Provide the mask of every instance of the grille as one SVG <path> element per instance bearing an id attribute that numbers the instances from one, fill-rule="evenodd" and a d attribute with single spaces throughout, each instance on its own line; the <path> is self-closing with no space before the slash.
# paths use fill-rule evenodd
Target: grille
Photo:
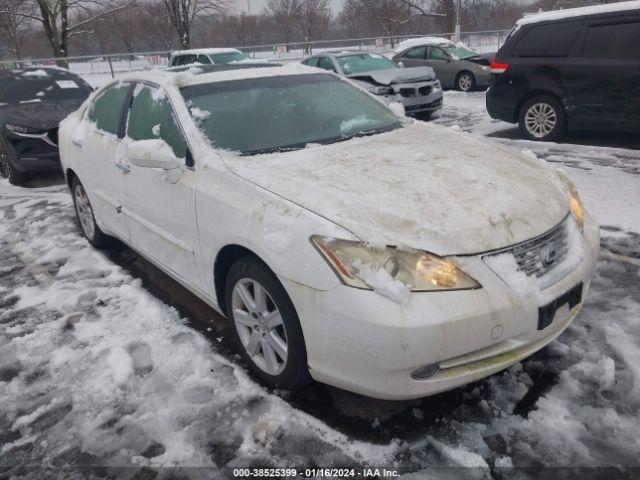
<path id="1" fill-rule="evenodd" d="M 432 87 L 430 86 L 422 86 L 424 87 L 420 87 L 418 90 L 419 95 L 425 96 L 430 94 L 432 90 Z"/>
<path id="2" fill-rule="evenodd" d="M 399 89 L 399 92 L 401 96 L 406 97 L 411 97 L 416 96 L 416 90 L 417 89 L 413 88 L 404 87 Z"/>
<path id="3" fill-rule="evenodd" d="M 551 230 L 540 236 L 530 240 L 521 243 L 483 256 L 483 258 L 489 257 L 506 253 L 514 255 L 519 270 L 530 276 L 540 277 L 546 274 L 560 264 L 567 256 L 569 247 L 568 242 L 567 217 L 562 222 Z"/>

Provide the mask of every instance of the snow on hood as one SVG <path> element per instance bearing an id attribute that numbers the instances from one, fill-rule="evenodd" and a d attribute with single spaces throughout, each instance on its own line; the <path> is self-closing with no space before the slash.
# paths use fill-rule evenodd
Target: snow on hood
<path id="1" fill-rule="evenodd" d="M 365 80 L 363 79 L 370 78 L 378 84 L 387 85 L 402 83 L 406 83 L 417 82 L 435 79 L 435 73 L 431 67 L 411 67 L 409 68 L 386 69 L 355 73 L 347 78 Z"/>
<path id="2" fill-rule="evenodd" d="M 49 102 L 25 102 L 18 104 L 13 104 L 5 105 L 0 113 L 0 118 L 7 123 L 13 123 L 42 130 L 46 130 L 57 127 L 64 118 L 79 107 L 84 102 L 81 100 L 65 100 L 67 101 Z"/>
<path id="3" fill-rule="evenodd" d="M 557 174 L 540 161 L 528 158 L 504 147 L 481 141 L 447 128 L 415 122 L 408 126 L 386 133 L 323 146 L 315 146 L 297 151 L 249 157 L 227 157 L 225 162 L 239 176 L 314 212 L 350 231 L 361 240 L 377 244 L 402 246 L 426 250 L 442 255 L 478 253 L 515 244 L 543 233 L 559 223 L 568 212 L 568 203 Z"/>

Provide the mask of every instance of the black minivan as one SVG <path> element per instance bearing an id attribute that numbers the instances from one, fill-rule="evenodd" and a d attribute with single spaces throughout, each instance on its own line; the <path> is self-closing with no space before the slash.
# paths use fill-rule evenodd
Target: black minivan
<path id="1" fill-rule="evenodd" d="M 492 78 L 486 97 L 486 106 L 491 117 L 513 123 L 518 122 L 522 133 L 527 139 L 551 141 L 561 138 L 567 130 L 607 130 L 631 132 L 640 132 L 640 1 L 632 1 L 540 13 L 526 16 L 520 19 L 491 64 Z"/>

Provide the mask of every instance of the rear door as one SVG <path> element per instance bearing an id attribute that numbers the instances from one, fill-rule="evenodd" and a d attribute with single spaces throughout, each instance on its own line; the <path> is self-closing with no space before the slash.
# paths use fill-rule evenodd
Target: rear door
<path id="1" fill-rule="evenodd" d="M 640 130 L 640 15 L 633 18 L 603 19 L 592 19 L 587 22 L 581 54 L 573 63 L 573 90 L 575 104 L 574 125 L 582 128 L 597 129 L 602 128 L 628 130 Z"/>
<path id="2" fill-rule="evenodd" d="M 122 198 L 124 193 L 126 169 L 122 164 L 119 153 L 123 137 L 122 126 L 126 110 L 125 105 L 129 98 L 132 83 L 124 82 L 107 87 L 91 104 L 86 114 L 89 125 L 87 129 L 80 129 L 72 135 L 71 146 L 72 153 L 79 158 L 79 176 L 89 196 L 98 221 L 109 233 L 113 233 L 124 241 L 128 241 L 130 236 L 126 220 L 121 213 Z"/>

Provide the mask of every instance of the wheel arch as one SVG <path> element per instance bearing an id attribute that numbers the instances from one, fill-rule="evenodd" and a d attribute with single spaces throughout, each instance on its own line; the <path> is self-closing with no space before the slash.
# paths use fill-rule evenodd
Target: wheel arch
<path id="1" fill-rule="evenodd" d="M 77 178 L 79 179 L 78 175 L 76 174 L 72 168 L 67 168 L 64 173 L 67 185 L 71 191 L 73 180 Z"/>
<path id="2" fill-rule="evenodd" d="M 519 120 L 522 107 L 524 106 L 524 104 L 532 98 L 539 96 L 549 96 L 553 98 L 561 105 L 565 112 L 565 122 L 568 121 L 567 111 L 566 107 L 562 101 L 561 96 L 549 89 L 535 89 L 526 93 L 518 102 L 515 109 L 514 113 L 514 117 L 516 122 Z"/>
<path id="3" fill-rule="evenodd" d="M 229 272 L 233 264 L 242 258 L 251 257 L 257 260 L 272 272 L 274 271 L 268 265 L 260 256 L 250 249 L 244 246 L 237 244 L 227 244 L 219 250 L 216 256 L 213 269 L 215 293 L 218 305 L 223 314 L 228 315 L 225 295 L 226 281 Z"/>

